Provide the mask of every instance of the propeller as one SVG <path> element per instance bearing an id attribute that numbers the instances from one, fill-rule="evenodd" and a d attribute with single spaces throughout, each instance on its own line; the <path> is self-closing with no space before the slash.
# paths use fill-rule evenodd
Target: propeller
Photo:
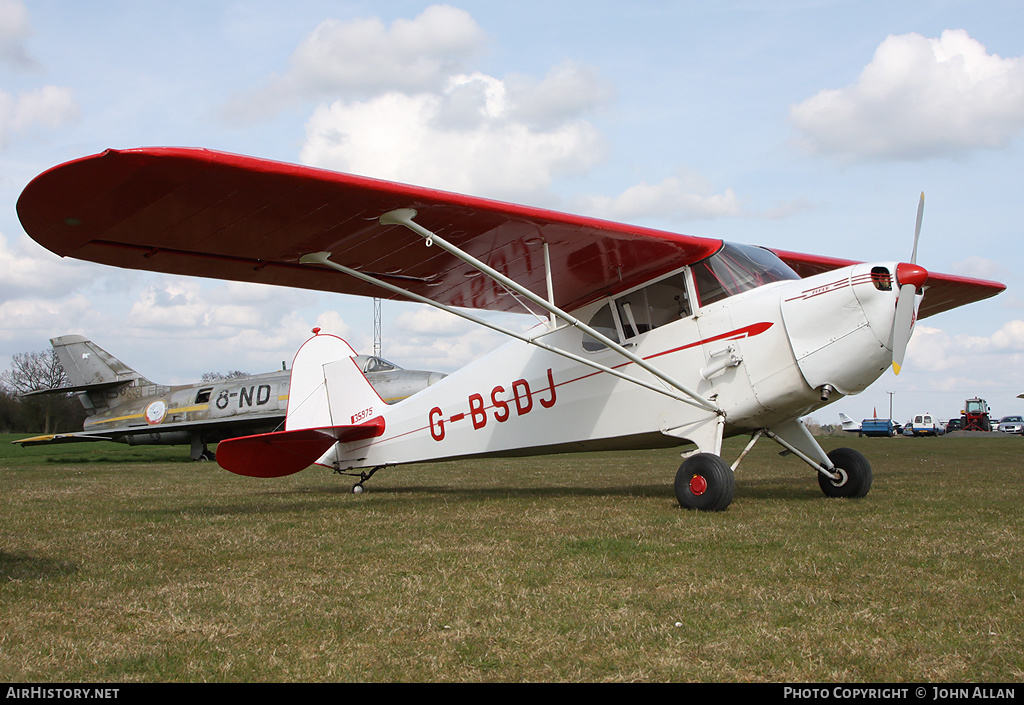
<path id="1" fill-rule="evenodd" d="M 897 282 L 900 286 L 892 331 L 893 347 L 893 366 L 895 374 L 900 374 L 912 330 L 914 313 L 914 298 L 917 290 L 924 285 L 928 277 L 927 271 L 916 264 L 919 238 L 922 224 L 924 201 L 924 194 L 922 192 L 918 209 L 913 248 L 910 263 L 898 263 L 896 275 Z"/>

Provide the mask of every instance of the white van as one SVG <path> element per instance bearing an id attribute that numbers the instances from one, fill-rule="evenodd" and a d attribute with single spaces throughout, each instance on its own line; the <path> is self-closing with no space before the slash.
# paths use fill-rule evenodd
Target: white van
<path id="1" fill-rule="evenodd" d="M 912 425 L 912 436 L 937 436 L 944 430 L 930 413 L 915 415 Z"/>

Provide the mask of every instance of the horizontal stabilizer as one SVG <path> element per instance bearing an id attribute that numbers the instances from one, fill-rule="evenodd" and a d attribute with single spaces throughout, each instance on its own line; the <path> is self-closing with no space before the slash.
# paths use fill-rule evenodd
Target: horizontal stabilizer
<path id="1" fill-rule="evenodd" d="M 384 420 L 378 417 L 364 424 L 358 425 L 292 430 L 229 439 L 217 444 L 216 459 L 220 466 L 236 474 L 260 478 L 281 477 L 296 473 L 317 462 L 335 443 L 363 440 L 380 436 L 384 430 Z"/>
<path id="2" fill-rule="evenodd" d="M 113 381 L 62 387 L 38 389 L 30 391 L 20 395 L 22 397 L 26 397 L 44 395 L 53 395 L 66 394 L 78 392 L 104 392 L 108 390 L 117 388 L 131 383 L 131 380 L 117 380 Z"/>

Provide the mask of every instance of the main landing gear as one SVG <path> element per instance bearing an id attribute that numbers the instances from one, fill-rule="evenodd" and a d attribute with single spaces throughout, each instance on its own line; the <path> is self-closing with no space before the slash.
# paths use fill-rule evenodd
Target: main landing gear
<path id="1" fill-rule="evenodd" d="M 832 476 L 819 471 L 818 476 L 819 485 L 826 496 L 840 498 L 862 498 L 869 492 L 873 479 L 872 467 L 864 455 L 855 450 L 847 448 L 838 448 L 828 453 L 828 457 L 835 466 Z"/>
<path id="2" fill-rule="evenodd" d="M 675 493 L 679 503 L 683 508 L 710 511 L 724 511 L 732 501 L 735 490 L 734 472 L 720 456 L 710 453 L 699 453 L 686 459 L 678 469 L 675 479 Z"/>
<path id="3" fill-rule="evenodd" d="M 724 511 L 732 501 L 735 490 L 735 469 L 762 435 L 767 435 L 793 454 L 806 462 L 817 471 L 819 485 L 826 496 L 836 498 L 861 498 L 867 495 L 873 482 L 872 468 L 866 457 L 858 451 L 848 448 L 835 449 L 826 454 L 800 422 L 793 422 L 775 429 L 763 429 L 756 432 L 733 466 L 729 466 L 718 454 L 699 452 L 688 457 L 680 466 L 675 477 L 675 493 L 681 508 L 705 511 Z"/>

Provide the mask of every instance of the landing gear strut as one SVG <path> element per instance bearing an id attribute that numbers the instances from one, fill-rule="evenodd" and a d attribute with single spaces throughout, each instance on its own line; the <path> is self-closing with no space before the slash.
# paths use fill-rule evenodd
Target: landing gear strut
<path id="1" fill-rule="evenodd" d="M 731 468 L 716 455 L 701 453 L 690 457 L 678 470 L 674 489 L 682 507 L 709 510 L 721 510 L 726 508 L 731 500 L 734 489 L 733 472 L 762 435 L 766 435 L 816 470 L 820 488 L 826 496 L 837 498 L 862 498 L 868 494 L 873 480 L 872 468 L 866 457 L 858 451 L 848 448 L 837 448 L 826 454 L 801 421 L 795 420 L 771 429 L 760 429 L 753 434 L 750 441 Z"/>
<path id="2" fill-rule="evenodd" d="M 381 466 L 373 467 L 368 473 L 364 471 L 359 472 L 358 474 L 350 472 L 344 472 L 337 468 L 334 469 L 335 474 L 344 475 L 354 477 L 358 477 L 359 481 L 353 486 L 352 490 L 353 494 L 360 494 L 365 491 L 364 484 L 369 479 L 379 470 L 383 469 L 386 466 Z"/>
<path id="3" fill-rule="evenodd" d="M 191 437 L 190 459 L 193 461 L 207 461 L 215 459 L 215 453 L 209 450 L 205 441 L 202 437 L 196 434 Z"/>

